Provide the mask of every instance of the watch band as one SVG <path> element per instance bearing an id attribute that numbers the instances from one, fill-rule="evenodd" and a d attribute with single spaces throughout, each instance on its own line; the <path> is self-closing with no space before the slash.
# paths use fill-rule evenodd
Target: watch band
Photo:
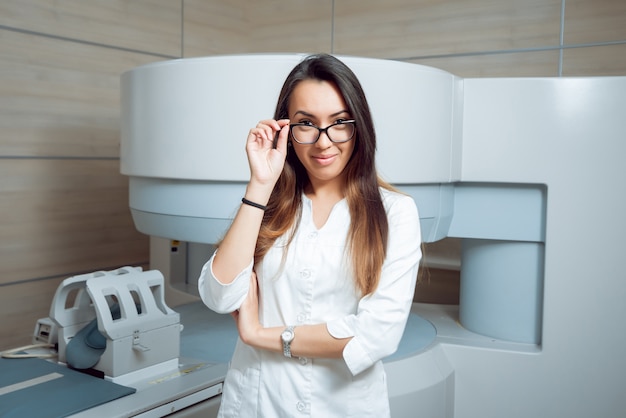
<path id="1" fill-rule="evenodd" d="M 295 337 L 294 328 L 294 326 L 289 326 L 281 333 L 281 338 L 283 346 L 283 352 L 284 356 L 290 358 L 292 357 L 291 352 L 291 343 Z"/>

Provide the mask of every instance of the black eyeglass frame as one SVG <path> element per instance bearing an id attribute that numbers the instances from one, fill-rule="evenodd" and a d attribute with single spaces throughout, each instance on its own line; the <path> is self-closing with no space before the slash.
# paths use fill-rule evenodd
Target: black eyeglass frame
<path id="1" fill-rule="evenodd" d="M 315 144 L 320 138 L 322 133 L 326 133 L 327 136 L 331 142 L 336 143 L 344 143 L 350 141 L 354 136 L 356 129 L 356 120 L 342 120 L 334 123 L 324 128 L 319 127 L 309 123 L 294 123 L 289 125 L 289 129 L 291 137 L 295 140 L 298 144 L 307 145 Z M 318 134 L 316 138 L 313 142 L 303 142 L 299 141 L 293 133 L 293 128 L 299 126 L 304 126 L 317 129 L 318 130 Z M 349 124 L 353 125 L 353 130 L 351 135 L 348 139 L 341 141 L 336 141 L 332 139 L 327 130 L 338 125 L 345 125 Z"/>

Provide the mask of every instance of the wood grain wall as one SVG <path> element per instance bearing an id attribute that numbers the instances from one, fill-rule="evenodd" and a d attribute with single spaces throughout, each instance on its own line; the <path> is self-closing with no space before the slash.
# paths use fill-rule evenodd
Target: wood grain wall
<path id="1" fill-rule="evenodd" d="M 0 0 L 0 315 L 0 350 L 28 343 L 37 318 L 47 316 L 54 291 L 62 279 L 80 273 L 148 263 L 148 238 L 134 230 L 128 209 L 127 179 L 119 174 L 119 76 L 124 71 L 146 63 L 183 57 L 250 52 L 322 52 L 394 59 L 439 67 L 464 77 L 626 75 L 626 3 L 622 0 L 391 0 L 233 0 Z M 444 284 L 438 300 L 455 302 L 455 274 L 433 275 L 431 284 L 423 288 L 424 299 Z M 459 244 L 452 241 L 429 246 L 430 258 L 454 258 Z"/>
<path id="2" fill-rule="evenodd" d="M 126 265 L 146 265 L 148 260 L 148 239 L 134 229 L 128 208 L 127 179 L 119 174 L 119 77 L 122 72 L 148 62 L 181 57 L 181 3 L 167 0 L 129 1 L 90 1 L 2 0 L 0 4 L 0 312 L 0 349 L 28 343 L 37 318 L 47 316 L 54 292 L 62 279 L 76 274 Z"/>

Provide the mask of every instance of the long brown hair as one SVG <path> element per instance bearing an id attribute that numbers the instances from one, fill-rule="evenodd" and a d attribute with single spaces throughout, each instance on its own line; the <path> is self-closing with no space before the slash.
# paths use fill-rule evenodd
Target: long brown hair
<path id="1" fill-rule="evenodd" d="M 333 83 L 340 91 L 349 112 L 356 122 L 355 144 L 352 156 L 345 169 L 347 178 L 345 194 L 351 217 L 351 221 L 348 236 L 348 254 L 351 260 L 355 284 L 362 295 L 367 295 L 375 291 L 379 283 L 382 266 L 386 256 L 388 233 L 388 222 L 379 187 L 392 188 L 379 178 L 375 166 L 376 136 L 368 103 L 360 83 L 354 73 L 340 60 L 328 54 L 309 55 L 293 69 L 285 81 L 280 93 L 274 117 L 276 120 L 289 118 L 288 111 L 290 97 L 297 84 L 302 81 L 311 79 Z M 286 233 L 291 233 L 288 243 L 290 243 L 301 215 L 302 205 L 301 197 L 309 182 L 308 176 L 292 147 L 288 147 L 285 165 L 270 197 L 261 227 L 255 250 L 255 263 L 259 262 L 269 250 L 277 238 Z"/>

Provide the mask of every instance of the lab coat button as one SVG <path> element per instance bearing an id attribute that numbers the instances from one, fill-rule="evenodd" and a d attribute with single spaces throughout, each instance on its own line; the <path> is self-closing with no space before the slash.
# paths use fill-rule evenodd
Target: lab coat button
<path id="1" fill-rule="evenodd" d="M 304 269 L 306 270 L 302 270 L 301 273 L 300 272 L 302 278 L 309 278 L 311 275 L 311 271 L 308 269 Z"/>
<path id="2" fill-rule="evenodd" d="M 301 365 L 306 365 L 308 363 L 308 359 L 304 357 L 300 357 L 299 360 Z"/>
<path id="3" fill-rule="evenodd" d="M 297 401 L 296 407 L 299 412 L 303 412 L 304 411 L 306 406 L 305 406 L 304 402 L 300 402 L 302 401 L 298 402 Z"/>
<path id="4" fill-rule="evenodd" d="M 316 232 L 311 232 L 308 237 L 309 237 L 309 239 L 313 240 L 317 238 L 318 237 L 318 233 Z"/>
<path id="5" fill-rule="evenodd" d="M 306 319 L 306 315 L 301 313 L 297 315 L 297 319 L 298 323 L 303 323 Z"/>

